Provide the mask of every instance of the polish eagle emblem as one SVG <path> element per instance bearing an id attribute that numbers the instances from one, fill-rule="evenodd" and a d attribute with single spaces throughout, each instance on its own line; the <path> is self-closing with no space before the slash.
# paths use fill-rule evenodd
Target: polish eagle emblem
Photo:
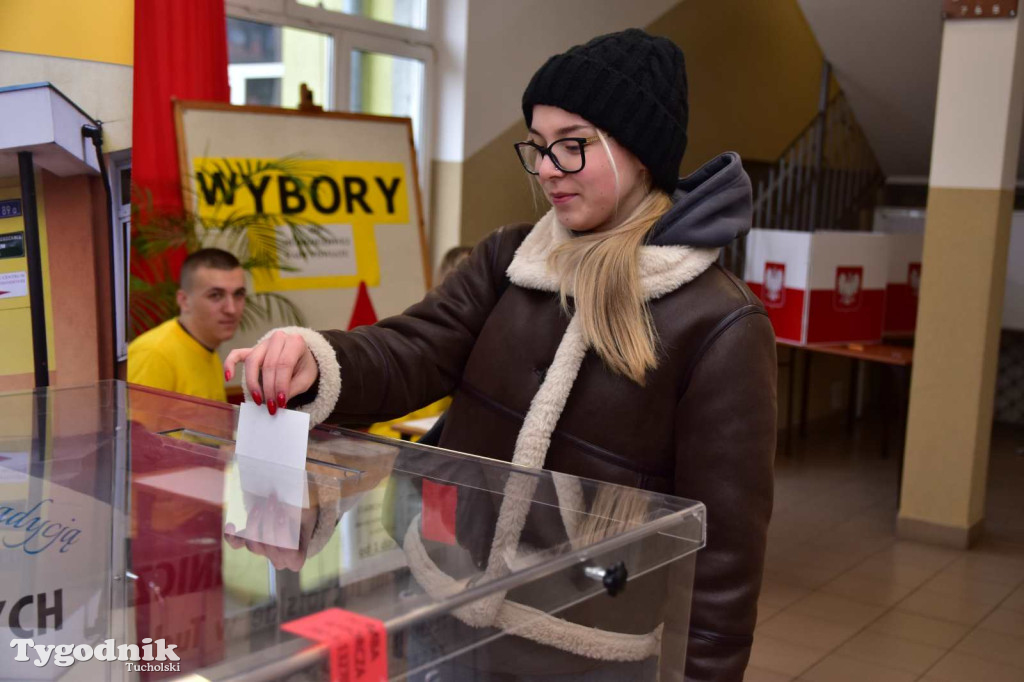
<path id="1" fill-rule="evenodd" d="M 835 299 L 837 308 L 843 310 L 859 308 L 863 279 L 863 267 L 839 267 L 836 274 Z"/>
<path id="2" fill-rule="evenodd" d="M 784 305 L 785 291 L 785 264 L 771 262 L 767 262 L 765 266 L 764 277 L 764 299 L 767 306 L 774 307 L 781 307 Z"/>

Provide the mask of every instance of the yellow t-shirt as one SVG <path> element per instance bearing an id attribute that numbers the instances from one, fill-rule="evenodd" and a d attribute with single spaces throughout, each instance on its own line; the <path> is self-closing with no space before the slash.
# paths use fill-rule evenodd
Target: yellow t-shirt
<path id="1" fill-rule="evenodd" d="M 131 342 L 128 347 L 127 381 L 133 383 L 207 399 L 226 401 L 222 364 L 217 352 L 209 350 L 188 334 L 176 317 L 144 333 Z"/>

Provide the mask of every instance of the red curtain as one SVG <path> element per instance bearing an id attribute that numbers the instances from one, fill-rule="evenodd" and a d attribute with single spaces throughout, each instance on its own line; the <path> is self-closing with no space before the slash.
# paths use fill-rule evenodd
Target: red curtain
<path id="1" fill-rule="evenodd" d="M 183 208 L 172 99 L 229 102 L 225 0 L 135 0 L 133 155 L 133 181 L 136 193 L 135 197 L 145 219 L 149 200 L 156 214 L 178 214 Z M 133 257 L 133 271 L 151 281 L 154 263 L 145 263 Z M 177 253 L 166 258 L 171 276 L 176 278 L 185 253 Z"/>

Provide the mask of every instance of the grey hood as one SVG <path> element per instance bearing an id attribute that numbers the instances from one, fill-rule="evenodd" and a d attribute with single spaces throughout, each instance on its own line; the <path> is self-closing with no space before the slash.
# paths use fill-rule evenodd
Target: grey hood
<path id="1" fill-rule="evenodd" d="M 743 169 L 739 155 L 733 152 L 726 152 L 707 163 L 688 177 L 680 179 L 672 196 L 673 206 L 652 228 L 647 239 L 648 245 L 663 246 L 723 247 L 738 237 L 745 235 L 751 229 L 752 213 L 752 190 L 749 178 Z"/>

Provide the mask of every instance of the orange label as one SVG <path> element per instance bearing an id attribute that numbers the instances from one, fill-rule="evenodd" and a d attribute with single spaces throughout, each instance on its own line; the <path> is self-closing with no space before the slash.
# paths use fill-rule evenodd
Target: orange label
<path id="1" fill-rule="evenodd" d="M 281 625 L 285 631 L 328 645 L 330 652 L 330 682 L 387 682 L 387 637 L 384 625 L 381 621 L 337 608 L 331 608 Z"/>

